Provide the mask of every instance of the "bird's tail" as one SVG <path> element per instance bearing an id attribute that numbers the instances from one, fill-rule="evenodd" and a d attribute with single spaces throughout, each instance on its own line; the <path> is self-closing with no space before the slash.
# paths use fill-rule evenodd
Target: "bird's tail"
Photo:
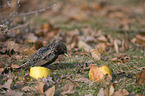
<path id="1" fill-rule="evenodd" d="M 24 69 L 24 70 L 28 68 L 29 61 L 27 61 L 27 62 L 23 64 L 19 67 L 14 69 L 13 71 L 16 72 L 22 69 Z"/>
<path id="2" fill-rule="evenodd" d="M 27 61 L 27 62 L 21 65 L 20 67 L 16 68 L 8 67 L 10 68 L 5 68 L 3 72 L 2 73 L 2 74 L 12 72 L 16 72 L 22 69 L 24 69 L 24 70 L 28 68 L 29 66 L 29 61 Z"/>
<path id="3" fill-rule="evenodd" d="M 27 69 L 29 66 L 29 62 L 31 61 L 27 61 L 27 62 L 21 65 L 18 69 Z"/>

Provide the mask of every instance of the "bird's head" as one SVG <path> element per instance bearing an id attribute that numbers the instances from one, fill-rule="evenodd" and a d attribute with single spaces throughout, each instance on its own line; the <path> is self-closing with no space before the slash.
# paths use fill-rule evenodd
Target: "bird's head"
<path id="1" fill-rule="evenodd" d="M 67 49 L 66 45 L 61 42 L 55 42 L 57 43 L 53 43 L 53 49 L 52 49 L 55 55 L 64 55 L 68 57 L 69 57 L 67 54 Z"/>

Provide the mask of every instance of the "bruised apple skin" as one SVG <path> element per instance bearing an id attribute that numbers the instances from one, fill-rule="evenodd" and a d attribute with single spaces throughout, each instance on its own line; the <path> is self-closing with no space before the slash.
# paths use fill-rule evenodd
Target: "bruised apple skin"
<path id="1" fill-rule="evenodd" d="M 111 69 L 106 65 L 104 65 L 100 67 L 94 66 L 92 66 L 89 72 L 89 76 L 90 80 L 95 81 L 95 82 L 102 81 L 104 79 L 104 75 L 106 75 L 107 74 L 112 76 Z"/>

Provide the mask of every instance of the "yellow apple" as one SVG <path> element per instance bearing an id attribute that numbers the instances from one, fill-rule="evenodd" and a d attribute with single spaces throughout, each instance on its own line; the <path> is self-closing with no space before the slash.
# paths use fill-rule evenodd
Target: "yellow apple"
<path id="1" fill-rule="evenodd" d="M 44 67 L 37 66 L 35 67 L 31 67 L 30 70 L 30 76 L 38 80 L 38 78 L 42 78 L 49 75 L 50 77 L 50 70 L 49 69 Z"/>
<path id="2" fill-rule="evenodd" d="M 108 75 L 112 76 L 111 69 L 106 65 L 104 65 L 100 67 L 94 66 L 92 66 L 89 72 L 89 76 L 90 80 L 95 81 L 95 82 L 102 81 L 104 79 L 104 75 L 108 74 Z"/>

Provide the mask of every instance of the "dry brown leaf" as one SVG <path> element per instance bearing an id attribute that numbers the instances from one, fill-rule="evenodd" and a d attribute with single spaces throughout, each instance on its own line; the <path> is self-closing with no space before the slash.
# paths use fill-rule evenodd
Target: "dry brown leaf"
<path id="1" fill-rule="evenodd" d="M 59 13 L 63 7 L 64 5 L 64 3 L 60 2 L 59 2 L 54 6 L 56 7 L 52 7 L 51 9 L 55 15 L 56 12 L 57 13 Z"/>
<path id="2" fill-rule="evenodd" d="M 74 30 L 69 31 L 65 34 L 70 37 L 76 36 L 74 35 L 79 36 L 80 32 L 78 29 L 74 29 Z M 72 39 L 73 39 L 74 38 L 72 38 Z"/>
<path id="3" fill-rule="evenodd" d="M 142 56 L 130 56 L 133 58 L 138 58 L 142 59 L 144 57 Z"/>
<path id="4" fill-rule="evenodd" d="M 19 48 L 19 45 L 13 41 L 8 41 L 7 44 L 7 48 L 10 49 L 14 49 L 16 52 Z"/>
<path id="5" fill-rule="evenodd" d="M 112 47 L 114 45 L 112 43 L 108 43 L 107 41 L 106 46 L 108 47 Z"/>
<path id="6" fill-rule="evenodd" d="M 77 78 L 73 81 L 75 82 L 82 82 L 89 83 L 92 82 L 88 79 L 90 78 L 86 78 L 82 75 L 78 74 L 76 77 Z"/>
<path id="7" fill-rule="evenodd" d="M 120 23 L 120 27 L 124 30 L 129 30 L 129 26 L 130 22 L 128 18 L 122 18 Z"/>
<path id="8" fill-rule="evenodd" d="M 50 24 L 43 24 L 41 27 L 42 32 L 46 32 L 50 31 L 54 29 L 52 25 Z"/>
<path id="9" fill-rule="evenodd" d="M 71 43 L 71 47 L 72 49 L 78 47 L 78 42 L 79 40 L 78 35 L 73 35 L 72 38 Z"/>
<path id="10" fill-rule="evenodd" d="M 112 96 L 110 95 L 109 94 L 109 88 L 107 88 L 104 90 L 104 94 L 106 95 L 103 96 Z"/>
<path id="11" fill-rule="evenodd" d="M 117 60 L 117 57 L 113 58 L 112 57 L 111 62 L 117 62 L 118 58 Z"/>
<path id="12" fill-rule="evenodd" d="M 77 10 L 73 12 L 75 13 L 71 15 L 70 18 L 71 19 L 78 20 L 79 21 L 86 20 L 88 17 L 85 11 L 79 10 L 77 8 Z"/>
<path id="13" fill-rule="evenodd" d="M 96 60 L 100 60 L 101 58 L 101 53 L 97 52 L 99 51 L 95 49 L 91 49 L 90 52 L 91 52 L 91 56 Z"/>
<path id="14" fill-rule="evenodd" d="M 41 27 L 35 27 L 35 35 L 38 37 L 44 37 L 44 32 L 39 28 Z"/>
<path id="15" fill-rule="evenodd" d="M 145 69 L 143 70 L 139 73 L 136 75 L 136 83 L 139 84 L 145 83 Z"/>
<path id="16" fill-rule="evenodd" d="M 81 29 L 81 32 L 83 32 L 83 36 L 91 36 L 95 37 L 95 38 L 100 36 L 103 35 L 103 34 L 102 30 L 98 30 L 98 31 L 95 29 L 90 28 L 92 27 L 85 27 Z M 96 41 L 96 40 L 95 39 L 95 41 Z"/>
<path id="17" fill-rule="evenodd" d="M 102 9 L 102 5 L 101 7 L 99 3 L 93 3 L 92 8 L 98 11 L 98 10 Z"/>
<path id="18" fill-rule="evenodd" d="M 36 88 L 28 86 L 23 87 L 21 90 L 24 91 L 32 91 L 36 92 L 38 90 Z"/>
<path id="19" fill-rule="evenodd" d="M 89 10 L 89 8 L 88 4 L 81 4 L 80 7 L 82 10 Z"/>
<path id="20" fill-rule="evenodd" d="M 114 92 L 114 89 L 113 85 L 110 85 L 108 89 L 107 87 L 104 91 L 105 96 L 112 96 Z"/>
<path id="21" fill-rule="evenodd" d="M 84 20 L 88 18 L 88 13 L 85 12 L 87 11 L 82 10 L 76 6 L 67 6 L 69 5 L 65 6 L 64 11 L 63 9 L 63 14 L 69 18 L 71 20 L 78 20 L 79 21 Z M 72 10 L 71 11 L 70 13 L 70 10 L 67 9 L 74 9 Z M 69 13 L 69 14 L 68 15 L 68 13 Z"/>
<path id="22" fill-rule="evenodd" d="M 33 47 L 31 48 L 27 48 L 22 51 L 22 53 L 23 53 L 27 55 L 33 55 L 37 50 Z"/>
<path id="23" fill-rule="evenodd" d="M 132 38 L 131 41 L 131 43 L 135 44 L 136 42 L 136 38 Z"/>
<path id="24" fill-rule="evenodd" d="M 39 38 L 32 33 L 28 33 L 30 34 L 27 34 L 25 40 L 26 38 L 25 42 L 31 43 L 35 43 L 35 41 Z"/>
<path id="25" fill-rule="evenodd" d="M 119 52 L 119 48 L 116 40 L 116 38 L 113 43 L 114 44 L 114 48 L 117 53 Z"/>
<path id="26" fill-rule="evenodd" d="M 61 94 L 64 95 L 70 95 L 74 94 L 75 90 L 73 88 L 77 85 L 75 85 L 71 82 L 68 83 L 62 87 L 63 91 Z"/>
<path id="27" fill-rule="evenodd" d="M 11 89 L 7 91 L 4 95 L 5 96 L 23 96 L 23 92 L 18 91 L 16 92 L 15 90 L 11 90 Z"/>
<path id="28" fill-rule="evenodd" d="M 100 35 L 97 39 L 98 41 L 103 42 L 107 42 L 107 38 L 103 35 L 101 37 Z"/>
<path id="29" fill-rule="evenodd" d="M 8 79 L 6 83 L 5 81 L 5 84 L 0 86 L 0 90 L 2 88 L 4 88 L 10 89 L 10 86 L 13 80 L 12 79 Z"/>
<path id="30" fill-rule="evenodd" d="M 43 47 L 43 42 L 41 41 L 36 41 L 35 44 L 35 49 L 37 50 L 42 47 Z"/>
<path id="31" fill-rule="evenodd" d="M 80 40 L 78 43 L 78 47 L 81 49 L 83 49 L 87 52 L 88 52 L 92 49 L 94 49 L 89 45 L 85 43 L 85 42 Z"/>
<path id="32" fill-rule="evenodd" d="M 83 40 L 88 43 L 96 43 L 96 40 L 94 36 L 84 36 L 84 39 Z"/>
<path id="33" fill-rule="evenodd" d="M 98 43 L 96 47 L 95 48 L 99 51 L 97 52 L 101 53 L 106 51 L 106 44 L 104 43 L 99 43 L 99 45 Z"/>
<path id="34" fill-rule="evenodd" d="M 19 65 L 11 64 L 11 67 L 14 68 L 19 68 Z"/>
<path id="35" fill-rule="evenodd" d="M 119 90 L 115 92 L 112 96 L 124 96 L 129 95 L 129 92 L 125 89 L 120 90 L 122 89 L 119 89 Z"/>
<path id="36" fill-rule="evenodd" d="M 22 59 L 24 57 L 21 55 L 15 54 L 13 55 L 12 56 L 12 57 L 18 60 Z"/>
<path id="37" fill-rule="evenodd" d="M 70 95 L 74 94 L 75 91 L 73 90 L 66 90 L 68 91 L 64 91 L 60 94 L 65 95 Z"/>
<path id="38" fill-rule="evenodd" d="M 110 85 L 109 96 L 112 96 L 114 92 L 114 90 L 115 90 L 113 85 Z"/>
<path id="39" fill-rule="evenodd" d="M 42 79 L 38 79 L 38 84 L 36 88 L 41 92 L 43 93 L 45 91 L 43 91 L 45 83 L 40 80 Z"/>
<path id="40" fill-rule="evenodd" d="M 144 96 L 144 94 L 137 94 L 135 95 L 130 95 L 133 96 Z"/>
<path id="41" fill-rule="evenodd" d="M 74 81 L 81 82 L 89 83 L 91 81 L 87 78 L 80 77 L 80 78 L 74 80 Z"/>
<path id="42" fill-rule="evenodd" d="M 139 45 L 145 46 L 145 34 L 141 34 L 143 35 L 139 34 L 137 35 L 136 36 L 136 40 Z"/>
<path id="43" fill-rule="evenodd" d="M 97 96 L 105 96 L 103 88 L 102 87 L 99 91 L 99 94 L 98 92 Z"/>
<path id="44" fill-rule="evenodd" d="M 111 42 L 110 43 L 112 46 L 113 40 L 113 39 L 111 35 L 106 35 L 107 40 L 110 42 L 107 42 L 107 43 Z"/>
<path id="45" fill-rule="evenodd" d="M 106 86 L 110 84 L 112 80 L 112 76 L 110 75 L 105 75 L 103 81 L 102 79 L 101 86 L 104 87 L 108 87 Z"/>
<path id="46" fill-rule="evenodd" d="M 60 31 L 57 31 L 60 29 L 57 29 L 53 30 L 44 34 L 44 39 L 48 41 L 50 41 L 52 39 L 58 39 L 60 35 Z M 64 37 L 63 39 L 65 40 Z"/>
<path id="47" fill-rule="evenodd" d="M 124 50 L 128 50 L 129 47 L 126 41 L 124 39 L 123 41 L 125 42 L 122 42 L 124 47 Z"/>
<path id="48" fill-rule="evenodd" d="M 126 51 L 125 50 L 125 40 L 122 40 L 122 52 Z"/>
<path id="49" fill-rule="evenodd" d="M 108 14 L 110 18 L 123 18 L 127 15 L 125 14 L 124 14 L 123 10 L 119 8 L 115 9 L 113 9 L 109 10 L 113 12 L 109 12 L 109 14 Z M 119 10 L 119 11 L 118 12 L 118 10 Z"/>
<path id="50" fill-rule="evenodd" d="M 48 88 L 45 92 L 46 96 L 54 96 L 55 92 L 55 85 L 54 85 L 50 88 Z"/>
<path id="51" fill-rule="evenodd" d="M 0 68 L 0 73 L 1 75 L 4 70 L 4 68 Z"/>

